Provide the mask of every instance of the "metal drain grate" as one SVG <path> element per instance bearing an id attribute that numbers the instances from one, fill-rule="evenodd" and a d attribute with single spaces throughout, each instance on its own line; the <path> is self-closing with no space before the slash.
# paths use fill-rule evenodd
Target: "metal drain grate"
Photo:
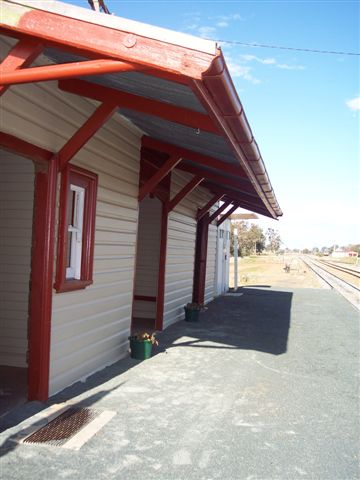
<path id="1" fill-rule="evenodd" d="M 46 425 L 24 439 L 24 443 L 40 443 L 58 446 L 62 446 L 75 435 L 84 427 L 94 420 L 101 412 L 87 408 L 79 408 L 71 407 Z"/>

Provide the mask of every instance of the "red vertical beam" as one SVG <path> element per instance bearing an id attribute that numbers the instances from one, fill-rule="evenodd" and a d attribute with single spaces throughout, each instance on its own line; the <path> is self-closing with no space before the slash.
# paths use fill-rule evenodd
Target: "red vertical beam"
<path id="1" fill-rule="evenodd" d="M 224 202 L 222 206 L 221 206 L 210 216 L 208 222 L 209 220 L 209 224 L 210 223 L 222 213 L 232 202 L 231 200 L 228 200 Z"/>
<path id="2" fill-rule="evenodd" d="M 176 196 L 168 203 L 168 210 L 169 212 L 173 210 L 176 206 L 179 203 L 190 193 L 205 179 L 203 177 L 195 176 L 184 188 L 180 190 Z"/>
<path id="3" fill-rule="evenodd" d="M 144 184 L 140 187 L 138 200 L 141 201 L 145 198 L 146 195 L 153 191 L 156 186 L 164 179 L 181 160 L 181 158 L 177 156 L 173 156 L 168 159 L 154 175 Z"/>
<path id="4" fill-rule="evenodd" d="M 100 105 L 90 117 L 83 125 L 62 148 L 58 153 L 59 161 L 59 169 L 62 170 L 66 165 L 103 125 L 118 109 L 118 105 L 111 102 L 107 102 Z"/>
<path id="5" fill-rule="evenodd" d="M 36 173 L 35 181 L 34 220 L 32 246 L 31 279 L 29 317 L 29 355 L 28 378 L 28 399 L 43 401 L 47 400 L 49 391 L 50 340 L 51 330 L 52 298 L 53 268 L 54 260 L 55 223 L 58 158 L 54 155 L 49 162 L 47 171 L 40 169 Z"/>
<path id="6" fill-rule="evenodd" d="M 0 84 L 1 82 L 2 74 L 6 74 L 14 71 L 20 68 L 28 67 L 37 57 L 41 52 L 43 47 L 40 43 L 29 40 L 24 39 L 19 41 L 10 51 L 7 56 L 0 65 Z M 0 85 L 0 96 L 3 95 L 10 85 Z"/>
<path id="7" fill-rule="evenodd" d="M 165 202 L 163 202 L 162 207 L 161 231 L 160 244 L 160 254 L 158 276 L 157 303 L 156 309 L 156 313 L 155 330 L 162 330 L 163 328 L 164 305 L 165 293 L 165 275 L 166 263 L 167 249 L 168 227 L 168 213 L 167 206 Z"/>
<path id="8" fill-rule="evenodd" d="M 229 211 L 222 215 L 220 219 L 217 223 L 217 227 L 219 227 L 234 211 L 239 207 L 239 203 L 237 201 L 232 208 Z"/>
<path id="9" fill-rule="evenodd" d="M 212 198 L 203 208 L 198 211 L 197 216 L 197 220 L 199 220 L 205 216 L 214 205 L 224 197 L 224 194 L 218 194 L 213 197 Z"/>

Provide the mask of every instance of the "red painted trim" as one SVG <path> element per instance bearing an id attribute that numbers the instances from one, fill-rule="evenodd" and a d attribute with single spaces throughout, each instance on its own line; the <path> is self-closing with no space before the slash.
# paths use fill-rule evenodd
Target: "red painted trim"
<path id="1" fill-rule="evenodd" d="M 142 301 L 155 302 L 157 301 L 157 298 L 152 296 L 136 295 L 134 295 L 134 300 Z"/>
<path id="2" fill-rule="evenodd" d="M 138 35 L 112 28 L 99 25 L 49 12 L 32 9 L 18 5 L 8 4 L 4 12 L 2 23 L 2 29 L 5 34 L 16 35 L 25 35 L 38 38 L 44 43 L 91 58 L 94 54 L 103 58 L 109 58 L 141 64 L 151 68 L 189 77 L 200 79 L 203 72 L 209 68 L 214 55 L 196 51 L 194 56 L 194 50 Z M 7 21 L 7 17 L 13 19 L 12 10 L 16 9 L 17 22 Z"/>
<path id="3" fill-rule="evenodd" d="M 254 199 L 244 198 L 244 194 L 240 192 L 235 191 L 229 188 L 226 188 L 223 186 L 220 188 L 212 184 L 204 182 L 204 186 L 214 193 L 222 193 L 233 200 L 239 202 L 239 206 L 251 211 L 257 212 L 264 216 L 271 217 L 270 213 L 268 211 L 260 199 Z"/>
<path id="4" fill-rule="evenodd" d="M 170 200 L 167 206 L 168 210 L 168 212 L 172 211 L 184 198 L 189 194 L 202 182 L 204 178 L 203 177 L 199 177 L 195 176 L 187 185 L 184 186 L 172 200 Z"/>
<path id="5" fill-rule="evenodd" d="M 57 263 L 56 277 L 54 287 L 58 293 L 82 289 L 93 283 L 93 264 L 95 233 L 96 203 L 98 176 L 91 172 L 69 164 L 62 172 L 61 182 L 60 203 L 58 238 Z M 67 246 L 68 236 L 67 234 L 68 224 L 67 214 L 68 210 L 69 191 L 71 183 L 78 185 L 85 188 L 85 198 L 83 228 L 83 237 L 81 271 L 81 277 L 79 280 L 75 279 L 66 279 Z"/>
<path id="6" fill-rule="evenodd" d="M 201 113 L 178 106 L 126 92 L 94 83 L 80 80 L 59 81 L 59 88 L 64 91 L 83 96 L 100 101 L 107 101 L 116 102 L 120 108 L 126 108 L 150 115 L 158 117 L 196 129 L 199 129 L 218 134 L 218 128 L 214 126 L 213 121 L 205 114 Z"/>
<path id="7" fill-rule="evenodd" d="M 196 238 L 195 255 L 194 273 L 193 290 L 193 302 L 203 304 L 205 296 L 206 274 L 207 255 L 208 245 L 208 236 L 209 224 L 208 213 L 202 219 L 198 221 L 197 226 Z"/>
<path id="8" fill-rule="evenodd" d="M 71 78 L 87 75 L 99 75 L 111 73 L 134 71 L 140 70 L 144 67 L 134 65 L 129 63 L 125 63 L 117 60 L 100 59 L 98 60 L 93 60 L 61 64 L 41 66 L 8 72 L 0 67 L 0 84 L 5 85 L 22 84 L 27 83 L 47 81 Z"/>
<path id="9" fill-rule="evenodd" d="M 183 148 L 178 147 L 174 145 L 163 142 L 147 136 L 142 137 L 142 146 L 151 149 L 171 155 L 176 155 L 196 163 L 222 171 L 241 178 L 248 181 L 248 178 L 240 166 L 233 165 L 219 160 L 213 157 L 208 156 Z"/>
<path id="10" fill-rule="evenodd" d="M 37 171 L 35 178 L 34 219 L 32 246 L 32 251 L 29 314 L 29 355 L 28 378 L 28 400 L 46 401 L 48 397 L 49 381 L 50 346 L 52 304 L 52 290 L 54 255 L 55 227 L 57 174 L 57 157 L 53 156 L 49 162 L 47 171 Z"/>
<path id="11" fill-rule="evenodd" d="M 175 167 L 183 171 L 202 177 L 210 182 L 214 182 L 214 184 L 218 186 L 219 189 L 223 188 L 223 186 L 228 186 L 237 189 L 237 195 L 243 195 L 256 203 L 258 202 L 262 205 L 263 204 L 261 200 L 256 194 L 251 184 L 247 182 L 240 178 L 237 179 L 230 175 L 226 176 L 208 169 L 202 168 L 200 166 L 196 166 L 183 162 Z M 161 166 L 162 159 L 154 157 L 150 158 L 154 165 Z M 148 149 L 147 152 L 151 152 Z M 204 180 L 204 185 L 206 183 Z"/>
<path id="12" fill-rule="evenodd" d="M 221 200 L 224 196 L 224 194 L 216 194 L 216 195 L 212 197 L 206 205 L 202 208 L 198 210 L 197 217 L 196 216 L 197 221 L 201 220 L 217 202 Z"/>
<path id="13" fill-rule="evenodd" d="M 58 153 L 60 165 L 60 170 L 63 170 L 67 164 L 76 154 L 107 121 L 118 109 L 116 104 L 108 102 L 99 106 L 91 116 L 83 125 L 62 148 Z"/>
<path id="14" fill-rule="evenodd" d="M 209 223 L 210 223 L 222 213 L 232 202 L 232 200 L 225 200 L 223 204 L 209 217 Z"/>
<path id="15" fill-rule="evenodd" d="M 24 68 L 30 65 L 37 57 L 41 52 L 43 47 L 39 42 L 35 42 L 30 40 L 23 39 L 18 42 L 10 51 L 5 59 L 1 62 L 0 67 L 0 96 L 4 94 L 9 87 L 9 85 L 5 85 L 3 80 L 5 75 L 17 71 L 17 69 Z"/>
<path id="16" fill-rule="evenodd" d="M 47 150 L 36 146 L 19 138 L 9 134 L 0 131 L 0 145 L 5 149 L 17 153 L 22 156 L 30 159 L 38 163 L 47 164 L 53 156 L 53 152 Z"/>
<path id="17" fill-rule="evenodd" d="M 141 201 L 145 198 L 146 195 L 153 191 L 156 187 L 175 167 L 182 159 L 178 157 L 170 157 L 159 169 L 147 182 L 143 184 L 139 190 L 138 200 Z"/>
<path id="18" fill-rule="evenodd" d="M 192 82 L 194 94 L 201 99 L 205 108 L 224 134 L 246 175 L 251 181 L 258 196 L 271 216 L 274 218 L 283 215 L 278 205 L 274 208 L 270 202 L 277 204 L 271 185 L 266 173 L 266 169 L 259 150 L 256 143 L 253 138 L 250 127 L 248 123 L 230 76 L 223 57 L 219 55 L 212 66 L 203 78 L 203 81 L 195 80 Z M 268 180 L 265 185 L 261 185 L 257 175 L 262 176 L 266 175 Z M 234 92 L 234 95 L 229 95 L 229 92 Z M 218 69 L 222 72 L 219 74 Z"/>
<path id="19" fill-rule="evenodd" d="M 239 203 L 237 201 L 232 208 L 224 214 L 222 215 L 220 219 L 217 223 L 217 227 L 219 227 L 234 211 L 239 207 Z"/>
<path id="20" fill-rule="evenodd" d="M 160 257 L 159 261 L 158 282 L 157 296 L 156 313 L 156 317 L 155 326 L 156 330 L 162 330 L 163 328 L 164 307 L 165 295 L 165 275 L 167 252 L 168 226 L 168 213 L 165 201 L 162 206 L 161 230 L 160 243 Z"/>

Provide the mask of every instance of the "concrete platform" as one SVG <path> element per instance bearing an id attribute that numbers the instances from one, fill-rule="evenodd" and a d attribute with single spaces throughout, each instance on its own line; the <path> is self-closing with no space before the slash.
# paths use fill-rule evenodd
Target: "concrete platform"
<path id="1" fill-rule="evenodd" d="M 127 358 L 89 378 L 87 382 L 76 384 L 55 397 L 46 405 L 30 403 L 2 419 L 0 470 L 2 478 L 21 480 L 34 478 L 84 480 L 120 479 L 195 480 L 281 479 L 348 480 L 360 478 L 357 455 L 359 451 L 359 316 L 357 311 L 334 291 L 310 289 L 292 289 L 246 288 L 239 292 L 244 295 L 225 296 L 214 301 L 206 312 L 201 313 L 199 324 L 180 322 L 159 335 L 161 344 L 154 357 L 144 363 Z M 115 411 L 116 415 L 76 452 L 59 447 L 19 444 L 14 441 L 18 433 L 28 426 L 34 425 L 38 418 L 35 414 L 51 404 L 69 400 L 98 409 Z"/>

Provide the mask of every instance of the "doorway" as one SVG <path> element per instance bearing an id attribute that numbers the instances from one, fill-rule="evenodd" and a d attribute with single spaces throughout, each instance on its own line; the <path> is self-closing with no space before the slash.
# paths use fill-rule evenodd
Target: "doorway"
<path id="1" fill-rule="evenodd" d="M 28 393 L 28 366 L 29 302 L 33 222 L 35 169 L 32 161 L 4 150 L 0 148 L 0 319 L 0 417 L 16 406 L 27 401 Z"/>
<path id="2" fill-rule="evenodd" d="M 134 294 L 132 320 L 132 333 L 134 334 L 146 331 L 150 333 L 154 331 L 156 327 L 157 306 L 158 298 L 158 283 L 160 263 L 160 250 L 163 206 L 161 201 L 156 197 L 147 196 L 139 204 L 138 230 L 137 241 L 136 263 L 134 289 Z"/>

